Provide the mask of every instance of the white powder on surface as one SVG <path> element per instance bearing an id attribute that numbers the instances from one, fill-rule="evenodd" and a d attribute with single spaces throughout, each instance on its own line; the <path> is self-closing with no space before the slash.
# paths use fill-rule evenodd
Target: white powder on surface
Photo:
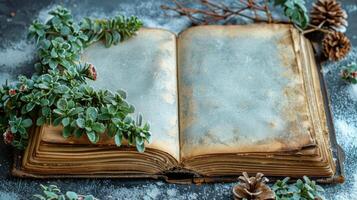
<path id="1" fill-rule="evenodd" d="M 17 194 L 16 194 L 12 192 L 4 192 L 0 191 L 0 200 L 18 200 L 20 199 Z"/>
<path id="2" fill-rule="evenodd" d="M 348 88 L 348 92 L 350 96 L 353 101 L 357 101 L 357 84 L 352 84 L 354 85 L 350 85 Z"/>
<path id="3" fill-rule="evenodd" d="M 329 93 L 331 100 L 331 104 L 337 138 L 338 142 L 347 155 L 344 163 L 345 167 L 345 176 L 346 182 L 342 185 L 328 185 L 324 186 L 326 191 L 326 198 L 329 199 L 348 200 L 357 199 L 357 145 L 357 85 L 348 84 L 341 80 L 340 73 L 342 67 L 352 62 L 356 62 L 357 58 L 357 48 L 354 47 L 347 57 L 340 62 L 328 63 L 324 64 L 323 68 L 323 73 L 327 83 Z"/>
<path id="4" fill-rule="evenodd" d="M 7 68 L 16 67 L 20 65 L 30 61 L 34 58 L 35 54 L 35 44 L 31 43 L 24 39 L 21 40 L 15 43 L 10 44 L 6 49 L 1 49 L 0 52 L 0 68 Z"/>
<path id="5" fill-rule="evenodd" d="M 356 147 L 357 145 L 357 127 L 353 124 L 348 122 L 344 120 L 336 120 L 335 123 L 335 127 L 338 131 L 340 134 L 340 138 L 346 139 L 344 144 L 345 146 L 349 146 Z"/>
<path id="6" fill-rule="evenodd" d="M 346 11 L 350 14 L 351 14 L 357 11 L 357 5 L 347 5 L 346 7 Z"/>

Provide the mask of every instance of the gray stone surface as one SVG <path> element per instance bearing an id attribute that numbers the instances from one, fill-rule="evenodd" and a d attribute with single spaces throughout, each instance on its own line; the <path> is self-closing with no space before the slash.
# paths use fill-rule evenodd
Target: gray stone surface
<path id="1" fill-rule="evenodd" d="M 191 25 L 187 19 L 174 16 L 168 16 L 158 7 L 163 4 L 169 3 L 169 0 L 154 0 L 150 1 L 130 0 L 114 1 L 116 0 L 98 1 L 94 0 L 72 1 L 67 0 L 51 1 L 40 0 L 36 1 L 16 0 L 0 1 L 0 82 L 3 83 L 7 79 L 14 80 L 18 74 L 30 74 L 33 70 L 32 65 L 35 59 L 34 45 L 26 39 L 27 27 L 32 20 L 38 17 L 42 20 L 48 19 L 47 12 L 55 6 L 59 4 L 71 9 L 77 21 L 85 16 L 98 17 L 109 17 L 119 13 L 127 15 L 138 15 L 143 20 L 146 27 L 158 27 L 167 29 L 177 33 Z M 10 147 L 0 144 L 0 200 L 32 199 L 32 194 L 39 192 L 39 184 L 56 184 L 64 190 L 74 190 L 80 193 L 91 193 L 102 199 L 231 199 L 231 188 L 233 184 L 184 185 L 168 184 L 160 181 L 142 180 L 88 180 L 84 179 L 46 180 L 17 179 L 9 176 L 9 171 L 12 160 Z M 328 88 L 332 104 L 335 126 L 339 142 L 346 152 L 346 183 L 342 185 L 325 185 L 327 199 L 350 200 L 357 199 L 357 87 L 344 84 L 339 78 L 340 67 L 346 63 L 357 60 L 357 47 L 352 52 L 345 60 L 337 63 L 324 63 L 324 75 L 328 83 Z M 350 25 L 347 33 L 355 46 L 357 44 L 357 0 L 344 0 L 343 4 L 348 12 Z M 16 12 L 16 17 L 10 17 L 10 12 Z"/>

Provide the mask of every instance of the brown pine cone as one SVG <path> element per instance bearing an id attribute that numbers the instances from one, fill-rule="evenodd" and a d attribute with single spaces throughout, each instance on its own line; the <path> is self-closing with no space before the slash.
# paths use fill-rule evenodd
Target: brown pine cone
<path id="1" fill-rule="evenodd" d="M 336 0 L 318 0 L 313 6 L 310 15 L 311 20 L 311 24 L 318 26 L 319 25 L 324 21 L 323 27 L 324 27 L 337 31 L 341 32 L 345 32 L 348 25 L 347 18 L 348 17 L 346 11 L 342 8 L 340 3 L 336 2 Z"/>
<path id="2" fill-rule="evenodd" d="M 233 188 L 233 195 L 235 200 L 240 200 L 244 199 L 253 200 L 273 200 L 275 199 L 275 195 L 274 193 L 266 183 L 269 181 L 262 173 L 257 173 L 255 177 L 249 177 L 247 173 L 243 171 L 243 176 L 240 176 L 239 179 L 240 183 Z"/>
<path id="3" fill-rule="evenodd" d="M 324 38 L 322 42 L 323 47 L 323 51 L 326 57 L 328 57 L 330 60 L 337 61 L 345 57 L 351 49 L 351 45 L 350 41 L 347 36 L 340 32 L 332 32 L 327 34 Z"/>

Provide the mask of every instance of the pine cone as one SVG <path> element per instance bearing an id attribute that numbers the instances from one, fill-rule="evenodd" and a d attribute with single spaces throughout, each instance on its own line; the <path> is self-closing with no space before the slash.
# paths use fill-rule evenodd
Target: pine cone
<path id="1" fill-rule="evenodd" d="M 337 2 L 335 1 L 337 0 L 318 0 L 313 6 L 312 10 L 310 14 L 311 22 L 311 24 L 318 26 L 319 25 L 324 21 L 323 27 L 324 27 L 337 31 L 341 32 L 345 32 L 348 25 L 347 18 L 347 14 L 345 10 L 341 8 L 341 4 Z"/>
<path id="2" fill-rule="evenodd" d="M 264 184 L 269 181 L 262 173 L 257 173 L 255 177 L 249 177 L 247 173 L 243 171 L 243 176 L 240 176 L 239 179 L 240 183 L 233 188 L 233 195 L 235 200 L 240 200 L 244 199 L 253 200 L 273 200 L 275 199 L 275 195 L 268 185 Z"/>
<path id="3" fill-rule="evenodd" d="M 323 51 L 326 57 L 328 57 L 330 60 L 337 61 L 345 57 L 351 49 L 351 45 L 350 41 L 347 36 L 340 32 L 332 32 L 327 34 L 324 38 L 322 42 L 323 47 Z"/>

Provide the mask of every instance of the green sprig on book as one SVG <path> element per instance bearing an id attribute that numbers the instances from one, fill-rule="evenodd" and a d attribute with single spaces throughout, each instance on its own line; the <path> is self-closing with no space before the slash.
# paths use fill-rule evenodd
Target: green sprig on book
<path id="1" fill-rule="evenodd" d="M 29 137 L 28 130 L 33 124 L 40 126 L 46 124 L 63 125 L 63 137 L 67 138 L 71 136 L 80 137 L 85 134 L 92 143 L 97 143 L 104 132 L 110 137 L 114 137 L 116 145 L 120 146 L 123 140 L 127 140 L 130 145 L 135 145 L 140 152 L 144 151 L 144 141 L 150 142 L 149 124 L 143 124 L 141 114 L 136 121 L 130 116 L 136 109 L 126 101 L 126 95 L 124 91 L 118 91 L 114 93 L 108 90 L 96 90 L 87 83 L 86 79 L 97 80 L 97 75 L 94 65 L 87 63 L 81 63 L 80 56 L 84 49 L 94 42 L 104 39 L 106 47 L 116 44 L 134 35 L 143 23 L 136 17 L 127 18 L 120 16 L 110 19 L 93 20 L 86 17 L 80 24 L 75 23 L 71 14 L 68 10 L 62 7 L 58 7 L 49 13 L 52 17 L 45 23 L 35 20 L 29 28 L 29 36 L 36 41 L 39 59 L 35 66 L 37 73 L 30 78 L 19 76 L 17 83 L 12 85 L 6 83 L 0 90 L 0 130 L 5 132 L 3 136 L 5 143 L 11 144 L 19 149 L 25 149 Z"/>

